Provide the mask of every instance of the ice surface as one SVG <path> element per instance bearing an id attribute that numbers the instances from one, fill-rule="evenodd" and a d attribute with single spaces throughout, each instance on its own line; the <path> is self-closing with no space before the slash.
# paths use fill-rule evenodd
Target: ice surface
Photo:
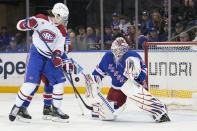
<path id="1" fill-rule="evenodd" d="M 42 116 L 43 102 L 41 94 L 36 94 L 32 101 L 32 102 L 28 110 L 32 117 L 31 123 L 23 123 L 18 121 L 10 122 L 8 118 L 8 115 L 15 101 L 16 94 L 0 94 L 0 131 L 197 131 L 197 112 L 193 111 L 183 111 L 185 110 L 177 111 L 169 111 L 169 115 L 172 121 L 165 123 L 156 123 L 144 112 L 138 109 L 134 105 L 127 101 L 127 106 L 124 112 L 123 112 L 117 117 L 116 121 L 104 121 L 92 120 L 90 116 L 90 111 L 85 109 L 86 114 L 82 117 L 81 112 L 75 97 L 74 94 L 64 94 L 64 101 L 62 105 L 63 112 L 70 114 L 70 123 L 60 123 L 42 120 L 41 118 Z"/>

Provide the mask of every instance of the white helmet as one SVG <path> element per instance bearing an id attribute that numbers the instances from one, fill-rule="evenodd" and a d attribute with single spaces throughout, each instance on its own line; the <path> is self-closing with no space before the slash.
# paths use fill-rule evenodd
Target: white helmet
<path id="1" fill-rule="evenodd" d="M 69 11 L 66 5 L 62 3 L 56 3 L 53 7 L 52 12 L 54 15 L 55 16 L 59 14 L 61 18 L 66 17 L 67 18 L 69 14 Z"/>
<path id="2" fill-rule="evenodd" d="M 128 50 L 128 48 L 129 48 L 127 43 L 125 39 L 122 37 L 117 37 L 112 43 L 111 50 L 114 55 L 116 63 L 120 62 L 119 61 L 122 57 Z"/>

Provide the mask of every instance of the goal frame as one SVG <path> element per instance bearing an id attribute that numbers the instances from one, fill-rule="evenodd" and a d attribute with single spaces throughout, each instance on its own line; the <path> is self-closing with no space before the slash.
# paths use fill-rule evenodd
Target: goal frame
<path id="1" fill-rule="evenodd" d="M 147 75 L 146 82 L 148 90 L 150 91 L 149 83 L 148 79 L 149 81 L 149 72 L 148 57 L 148 47 L 151 45 L 197 45 L 197 42 L 172 42 L 168 41 L 170 42 L 146 42 L 144 45 L 144 61 L 147 67 Z"/>

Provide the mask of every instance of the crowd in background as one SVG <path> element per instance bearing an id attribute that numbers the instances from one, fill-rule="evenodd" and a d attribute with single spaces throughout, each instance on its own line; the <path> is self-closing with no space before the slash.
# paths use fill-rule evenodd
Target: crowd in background
<path id="1" fill-rule="evenodd" d="M 138 30 L 136 33 L 136 29 L 135 17 L 131 18 L 124 14 L 120 14 L 117 12 L 112 13 L 112 19 L 111 23 L 107 23 L 104 27 L 104 49 L 109 50 L 111 46 L 112 41 L 117 37 L 121 36 L 125 38 L 128 42 L 130 49 L 136 49 L 137 46 L 139 49 L 143 49 L 144 42 L 159 42 L 168 41 L 168 0 L 162 0 L 163 2 L 162 7 L 151 10 L 145 10 L 139 13 L 139 23 L 137 24 Z M 184 4 L 177 10 L 172 9 L 172 18 L 171 16 L 172 22 L 171 26 L 172 34 L 172 39 L 169 41 L 197 41 L 197 30 L 194 29 L 190 32 L 186 32 L 187 29 L 197 25 L 197 6 L 194 0 L 184 0 Z M 82 25 L 76 28 L 72 28 L 68 27 L 67 31 L 70 38 L 73 50 L 101 50 L 101 34 L 100 27 L 87 26 L 87 27 Z M 15 36 L 11 36 L 7 31 L 7 27 L 1 27 L 0 42 L 0 51 L 23 51 L 27 50 L 27 46 L 26 41 L 24 35 L 20 32 L 16 32 Z M 136 34 L 137 33 L 137 40 L 136 40 Z M 135 42 L 138 41 L 138 43 Z"/>

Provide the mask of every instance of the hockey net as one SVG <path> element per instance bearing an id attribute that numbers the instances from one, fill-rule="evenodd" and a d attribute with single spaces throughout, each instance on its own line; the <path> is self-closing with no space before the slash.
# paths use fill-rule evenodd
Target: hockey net
<path id="1" fill-rule="evenodd" d="M 162 97 L 161 99 L 167 105 L 169 109 L 173 110 L 182 109 L 197 110 L 197 95 L 196 97 L 197 89 L 197 42 L 148 42 L 144 44 L 145 58 L 145 62 L 148 67 L 148 72 L 147 83 L 149 91 L 156 97 Z"/>

